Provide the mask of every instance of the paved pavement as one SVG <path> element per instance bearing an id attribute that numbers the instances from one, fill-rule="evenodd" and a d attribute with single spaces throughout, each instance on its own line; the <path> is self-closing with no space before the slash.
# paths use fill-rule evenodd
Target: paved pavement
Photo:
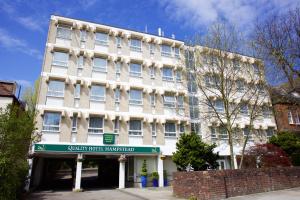
<path id="1" fill-rule="evenodd" d="M 228 200 L 299 200 L 300 198 L 300 187 L 296 188 L 289 189 L 276 191 L 261 193 L 253 194 L 244 196 L 234 197 L 228 198 Z"/>
<path id="2" fill-rule="evenodd" d="M 28 200 L 158 200 L 156 199 L 165 200 L 180 200 L 172 196 L 172 187 L 160 188 L 150 188 L 152 187 L 144 189 L 138 188 L 114 189 L 104 189 L 90 190 L 82 192 L 60 191 L 45 191 L 35 192 L 29 195 Z M 249 195 L 237 197 L 228 198 L 228 200 L 290 200 L 300 200 L 300 187 L 296 188 L 270 192 Z"/>

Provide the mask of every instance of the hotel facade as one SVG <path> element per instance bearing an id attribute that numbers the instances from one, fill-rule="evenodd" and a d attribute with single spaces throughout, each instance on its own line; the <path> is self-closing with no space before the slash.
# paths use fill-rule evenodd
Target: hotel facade
<path id="1" fill-rule="evenodd" d="M 98 178 L 100 182 L 106 182 L 109 178 L 113 182 L 111 186 L 122 188 L 140 186 L 140 174 L 143 162 L 146 159 L 148 173 L 159 172 L 159 187 L 164 186 L 164 180 L 172 181 L 172 173 L 178 169 L 171 159 L 172 153 L 176 151 L 176 143 L 181 133 L 193 131 L 201 135 L 204 141 L 209 143 L 217 141 L 219 146 L 223 148 L 224 144 L 216 138 L 208 137 L 204 134 L 212 135 L 208 124 L 200 118 L 202 108 L 197 100 L 201 95 L 197 95 L 191 88 L 191 80 L 189 80 L 188 66 L 185 62 L 190 47 L 185 46 L 184 42 L 170 38 L 78 20 L 53 15 L 51 17 L 45 51 L 37 103 L 37 132 L 41 135 L 40 141 L 34 144 L 32 151 L 34 156 L 31 175 L 31 187 L 37 187 L 51 180 L 55 174 L 57 163 L 65 161 L 71 169 L 74 182 L 72 187 L 76 190 L 82 189 L 84 161 L 91 161 L 98 166 Z M 224 154 L 220 162 L 221 168 L 229 168 L 228 158 L 230 154 L 221 150 Z"/>

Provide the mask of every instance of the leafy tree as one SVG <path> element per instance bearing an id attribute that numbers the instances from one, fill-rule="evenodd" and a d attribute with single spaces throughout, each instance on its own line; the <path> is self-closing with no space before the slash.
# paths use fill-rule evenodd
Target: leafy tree
<path id="1" fill-rule="evenodd" d="M 0 199 L 11 199 L 9 200 L 17 199 L 22 190 L 28 171 L 28 166 L 27 157 L 29 148 L 31 141 L 31 135 L 33 131 L 35 126 L 34 119 L 34 114 L 30 111 L 27 110 L 25 111 L 20 108 L 21 107 L 9 105 L 6 109 L 0 109 Z"/>
<path id="2" fill-rule="evenodd" d="M 192 134 L 182 134 L 179 140 L 176 144 L 176 151 L 173 155 L 172 159 L 175 164 L 176 164 L 178 169 L 182 171 L 186 170 L 188 166 L 190 166 L 196 171 L 205 170 L 209 168 L 210 167 L 215 169 L 218 165 L 216 161 L 219 157 L 219 155 L 214 153 L 213 150 L 216 146 L 215 144 L 211 145 L 209 145 L 201 141 L 200 137 L 196 134 L 194 133 L 190 133 Z"/>
<path id="3" fill-rule="evenodd" d="M 269 142 L 281 148 L 291 157 L 293 165 L 298 166 L 300 166 L 300 137 L 297 135 L 293 133 L 289 132 L 281 132 L 271 138 Z"/>
<path id="4" fill-rule="evenodd" d="M 146 160 L 144 160 L 142 165 L 141 172 L 141 176 L 147 176 L 147 167 Z"/>
<path id="5" fill-rule="evenodd" d="M 271 144 L 257 144 L 254 146 L 248 147 L 250 148 L 245 151 L 245 160 L 251 161 L 255 163 L 256 161 L 256 163 L 259 168 L 278 167 L 278 166 L 282 167 L 291 166 L 291 162 L 287 154 L 279 147 L 275 145 Z M 246 161 L 245 163 L 251 163 Z"/>
<path id="6" fill-rule="evenodd" d="M 37 103 L 37 98 L 38 94 L 37 94 L 39 87 L 40 83 L 40 79 L 37 79 L 34 84 L 34 87 L 29 87 L 25 89 L 22 95 L 22 100 L 25 101 L 26 104 L 28 109 L 29 110 L 34 112 L 35 111 L 36 101 Z"/>

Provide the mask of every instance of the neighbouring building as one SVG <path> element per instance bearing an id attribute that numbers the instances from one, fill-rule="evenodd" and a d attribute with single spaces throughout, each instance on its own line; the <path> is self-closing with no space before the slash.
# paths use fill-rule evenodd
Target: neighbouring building
<path id="1" fill-rule="evenodd" d="M 186 62 L 189 98 L 189 105 L 191 121 L 191 130 L 199 134 L 204 142 L 217 145 L 214 151 L 219 153 L 220 157 L 218 161 L 219 165 L 219 169 L 230 169 L 230 148 L 228 144 L 228 134 L 225 128 L 221 125 L 220 120 L 211 114 L 215 112 L 207 103 L 207 99 L 199 88 L 199 78 L 194 76 L 203 75 L 203 85 L 208 92 L 206 93 L 212 101 L 217 112 L 222 115 L 224 112 L 224 104 L 219 98 L 217 87 L 218 82 L 213 76 L 217 76 L 218 70 L 208 70 L 214 67 L 214 62 L 219 62 L 207 47 L 197 46 L 191 46 L 186 48 L 185 57 L 186 55 Z M 275 134 L 276 126 L 275 120 L 272 111 L 272 106 L 269 94 L 265 87 L 261 87 L 261 91 L 258 93 L 258 97 L 262 99 L 259 104 L 258 113 L 256 118 L 253 123 L 254 132 L 249 131 L 250 120 L 249 116 L 250 112 L 249 106 L 253 105 L 251 100 L 249 103 L 241 104 L 240 113 L 231 118 L 235 118 L 233 125 L 234 130 L 233 142 L 233 146 L 235 165 L 237 167 L 245 136 L 249 134 L 247 146 L 253 145 L 256 143 L 266 143 L 270 137 Z M 259 71 L 257 64 L 259 61 L 255 58 L 228 52 L 229 56 L 222 61 L 232 67 L 231 73 L 235 73 L 234 80 L 229 81 L 235 86 L 229 87 L 233 92 L 228 92 L 230 98 L 228 98 L 232 105 L 243 100 L 241 98 L 245 93 L 246 88 L 260 87 L 260 79 L 264 82 L 265 78 L 263 74 L 259 74 L 264 70 Z M 198 71 L 199 66 L 202 70 Z M 210 59 L 212 63 L 208 62 Z"/>
<path id="2" fill-rule="evenodd" d="M 282 85 L 277 87 L 274 87 L 270 89 L 271 93 L 271 97 L 276 121 L 278 132 L 284 132 L 284 131 L 297 133 L 300 134 L 300 87 L 298 86 L 294 89 L 292 90 L 285 84 Z"/>
<path id="3" fill-rule="evenodd" d="M 56 171 L 62 162 L 72 171 L 69 175 L 73 177 L 75 190 L 87 187 L 86 176 L 83 172 L 83 160 L 93 163 L 98 166 L 98 178 L 101 183 L 110 182 L 110 186 L 115 186 L 121 188 L 140 185 L 140 173 L 143 161 L 146 160 L 149 174 L 155 171 L 159 172 L 159 186 L 163 186 L 165 178 L 171 181 L 172 172 L 176 171 L 176 167 L 171 158 L 177 140 L 180 134 L 189 131 L 189 114 L 186 78 L 183 74 L 186 65 L 180 65 L 182 56 L 184 56 L 184 45 L 182 41 L 120 28 L 57 16 L 51 16 L 39 88 L 37 104 L 37 127 L 42 136 L 39 142 L 34 145 L 33 150 L 32 187 L 38 187 L 46 183 L 57 184 L 53 180 L 57 175 Z M 165 169 L 168 177 L 163 177 Z"/>
<path id="4" fill-rule="evenodd" d="M 18 99 L 19 92 L 20 88 L 18 86 L 16 82 L 8 81 L 6 81 L 0 80 L 0 108 L 6 109 L 5 108 L 10 104 L 21 105 L 23 106 L 22 102 Z"/>

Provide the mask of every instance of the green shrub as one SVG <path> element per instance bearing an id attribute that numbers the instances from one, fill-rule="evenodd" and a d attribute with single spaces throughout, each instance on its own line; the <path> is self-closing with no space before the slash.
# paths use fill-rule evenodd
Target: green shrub
<path id="1" fill-rule="evenodd" d="M 159 179 L 159 175 L 158 172 L 152 172 L 151 176 L 152 180 L 158 180 Z"/>
<path id="2" fill-rule="evenodd" d="M 141 176 L 147 176 L 147 164 L 145 159 L 143 162 L 143 164 L 141 170 Z"/>

